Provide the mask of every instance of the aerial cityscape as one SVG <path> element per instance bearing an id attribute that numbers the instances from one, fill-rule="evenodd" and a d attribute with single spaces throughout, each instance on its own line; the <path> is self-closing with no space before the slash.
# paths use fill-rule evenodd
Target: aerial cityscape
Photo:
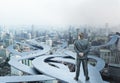
<path id="1" fill-rule="evenodd" d="M 120 0 L 0 0 L 0 83 L 120 83 Z"/>
<path id="2" fill-rule="evenodd" d="M 73 25 L 65 26 L 59 26 L 57 27 L 61 27 L 61 29 L 56 28 L 57 26 L 29 25 L 15 26 L 8 26 L 13 28 L 9 28 L 5 26 L 0 26 L 0 76 L 21 76 L 32 75 L 36 74 L 39 75 L 44 75 L 44 73 L 40 72 L 39 73 L 34 70 L 30 71 L 32 70 L 30 68 L 33 67 L 37 68 L 36 66 L 36 62 L 33 60 L 38 57 L 38 58 L 43 55 L 43 56 L 48 55 L 47 57 L 46 56 L 45 62 L 47 61 L 49 62 L 48 64 L 55 67 L 63 67 L 56 63 L 63 63 L 66 68 L 64 69 L 69 69 L 69 72 L 75 72 L 75 65 L 68 63 L 60 58 L 55 59 L 55 60 L 50 59 L 54 56 L 54 57 L 59 56 L 65 57 L 65 56 L 74 60 L 75 56 L 74 45 L 74 41 L 76 40 L 77 36 L 78 33 L 82 32 L 84 33 L 86 38 L 88 38 L 90 43 L 91 43 L 91 46 L 98 46 L 106 44 L 105 46 L 98 48 L 97 47 L 93 48 L 89 54 L 89 55 L 94 56 L 100 58 L 105 61 L 97 61 L 93 58 L 94 59 L 90 58 L 88 62 L 89 62 L 90 65 L 95 66 L 100 62 L 102 65 L 101 67 L 99 63 L 99 70 L 100 75 L 97 75 L 103 78 L 101 79 L 106 82 L 114 83 L 118 83 L 120 80 L 119 81 L 120 75 L 119 77 L 120 67 L 120 59 L 119 52 L 120 48 L 119 45 L 120 34 L 118 31 L 114 31 L 120 28 L 114 28 L 115 30 L 112 29 L 107 23 L 103 28 L 101 27 L 86 26 L 88 25 L 80 26 L 71 26 Z M 63 79 L 61 78 L 53 78 L 54 76 L 46 77 L 46 80 L 39 80 L 41 79 L 32 80 L 30 83 L 64 83 L 59 79 Z M 25 83 L 30 81 L 29 79 L 24 82 L 24 79 L 20 81 Z M 41 67 L 44 67 L 46 65 L 42 66 L 44 63 L 38 62 L 38 64 L 37 65 L 41 63 Z M 20 82 L 19 78 L 18 80 L 19 81 L 15 80 L 9 82 Z M 111 37 L 117 35 L 118 37 L 116 41 L 116 38 Z M 28 68 L 23 66 L 26 66 L 31 67 L 27 69 Z M 42 61 L 42 58 L 39 60 L 37 61 Z M 15 27 L 20 27 L 18 28 L 14 28 Z M 3 82 L 2 78 L 0 78 Z M 49 57 L 48 56 L 51 56 L 51 58 Z M 67 80 L 62 80 L 64 81 L 66 81 Z M 47 69 L 46 72 L 48 72 Z M 47 58 L 48 57 L 48 61 Z"/>

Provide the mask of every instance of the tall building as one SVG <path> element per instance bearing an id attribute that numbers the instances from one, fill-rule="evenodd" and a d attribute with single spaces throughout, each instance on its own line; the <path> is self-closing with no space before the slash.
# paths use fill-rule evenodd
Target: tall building
<path id="1" fill-rule="evenodd" d="M 32 38 L 31 33 L 28 33 L 27 35 L 28 39 L 31 39 Z"/>
<path id="2" fill-rule="evenodd" d="M 36 37 L 35 29 L 33 28 L 35 28 L 33 24 L 31 27 L 31 37 L 34 38 Z"/>
<path id="3" fill-rule="evenodd" d="M 117 42 L 117 50 L 120 51 L 120 37 Z"/>
<path id="4" fill-rule="evenodd" d="M 52 47 L 52 40 L 49 38 L 50 39 L 46 40 L 46 44 Z"/>
<path id="5" fill-rule="evenodd" d="M 0 45 L 0 64 L 6 61 L 6 59 L 8 56 L 8 52 L 4 47 L 3 49 L 3 45 Z"/>
<path id="6" fill-rule="evenodd" d="M 107 49 L 100 49 L 100 58 L 102 58 L 105 62 L 106 63 L 108 64 L 109 63 L 113 62 L 112 59 L 113 61 L 112 57 L 113 58 L 110 54 L 111 54 L 111 51 Z"/>
<path id="7" fill-rule="evenodd" d="M 1 31 L 0 34 L 0 40 L 4 40 L 3 39 L 5 36 L 5 32 Z"/>
<path id="8" fill-rule="evenodd" d="M 3 42 L 5 46 L 5 47 L 9 47 L 8 46 L 13 44 L 13 35 L 9 33 L 6 33 L 4 39 L 3 37 Z"/>

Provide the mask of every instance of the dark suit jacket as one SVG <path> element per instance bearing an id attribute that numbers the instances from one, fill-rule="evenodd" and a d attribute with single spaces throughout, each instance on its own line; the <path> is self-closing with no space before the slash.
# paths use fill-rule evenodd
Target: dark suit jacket
<path id="1" fill-rule="evenodd" d="M 79 39 L 75 41 L 74 44 L 74 49 L 76 52 L 79 59 L 83 59 L 87 58 L 87 55 L 90 49 L 90 45 L 88 40 L 86 39 Z M 82 57 L 80 56 L 79 55 L 80 52 L 84 53 L 84 55 Z"/>

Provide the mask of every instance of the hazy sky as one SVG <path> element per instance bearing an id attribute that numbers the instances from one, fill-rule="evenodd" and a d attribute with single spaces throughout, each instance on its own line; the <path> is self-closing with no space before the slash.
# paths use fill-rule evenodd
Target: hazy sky
<path id="1" fill-rule="evenodd" d="M 10 24 L 14 25 L 19 24 L 50 24 L 54 25 L 58 24 L 62 25 L 67 24 L 88 24 L 93 25 L 95 24 L 102 25 L 106 23 L 113 24 L 120 24 L 120 0 L 0 0 L 0 24 L 10 25 Z"/>

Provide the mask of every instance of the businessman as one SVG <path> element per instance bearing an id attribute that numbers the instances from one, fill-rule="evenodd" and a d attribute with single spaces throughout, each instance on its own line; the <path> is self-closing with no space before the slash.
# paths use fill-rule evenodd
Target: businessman
<path id="1" fill-rule="evenodd" d="M 87 59 L 89 59 L 87 57 L 89 50 L 90 47 L 89 42 L 88 40 L 84 38 L 84 34 L 82 33 L 78 35 L 78 41 L 77 39 L 74 43 L 74 50 L 75 50 L 77 54 L 76 59 L 76 74 L 74 78 L 77 82 L 78 80 L 80 71 L 80 67 L 81 63 L 82 62 L 84 74 L 86 78 L 86 81 L 89 80 L 88 71 Z"/>

